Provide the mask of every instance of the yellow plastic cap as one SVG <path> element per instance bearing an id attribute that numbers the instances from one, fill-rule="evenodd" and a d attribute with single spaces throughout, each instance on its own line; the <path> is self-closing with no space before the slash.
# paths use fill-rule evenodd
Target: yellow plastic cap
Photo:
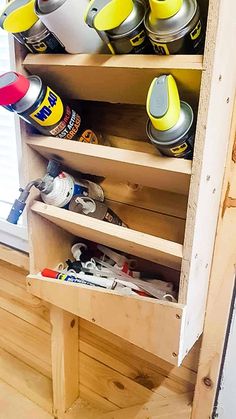
<path id="1" fill-rule="evenodd" d="M 14 33 L 24 32 L 34 25 L 37 22 L 38 18 L 34 11 L 35 0 L 32 0 L 25 2 L 21 0 L 12 0 L 7 6 L 2 13 L 2 15 L 6 16 L 3 22 L 3 29 L 9 32 Z"/>
<path id="2" fill-rule="evenodd" d="M 150 21 L 152 21 L 155 19 L 164 19 L 169 18 L 173 16 L 181 9 L 183 2 L 183 0 L 149 0 L 150 4 L 151 11 L 150 16 Z"/>
<path id="3" fill-rule="evenodd" d="M 96 6 L 97 11 L 96 15 L 94 19 L 94 28 L 98 31 L 102 31 L 111 30 L 117 27 L 129 16 L 133 9 L 134 5 L 132 0 L 112 0 L 104 1 L 94 0 L 89 3 L 89 6 L 85 14 L 86 16 L 92 8 Z"/>
<path id="4" fill-rule="evenodd" d="M 154 128 L 160 131 L 165 131 L 171 128 L 178 122 L 180 115 L 180 102 L 178 90 L 175 80 L 172 75 L 165 75 L 154 79 L 152 82 L 148 92 L 146 106 L 147 112 Z"/>

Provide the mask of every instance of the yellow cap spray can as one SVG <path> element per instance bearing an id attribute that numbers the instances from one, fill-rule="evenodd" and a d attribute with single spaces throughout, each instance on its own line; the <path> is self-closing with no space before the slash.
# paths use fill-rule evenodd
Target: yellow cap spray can
<path id="1" fill-rule="evenodd" d="M 191 159 L 193 154 L 195 127 L 195 121 L 193 111 L 190 105 L 184 101 L 180 101 L 177 86 L 175 80 L 172 75 L 162 75 L 152 81 L 147 97 L 146 107 L 149 118 L 147 125 L 147 133 L 149 138 L 152 143 L 162 154 L 170 157 L 174 157 Z"/>
<path id="2" fill-rule="evenodd" d="M 9 2 L 0 15 L 0 27 L 8 32 L 12 33 L 19 42 L 27 47 L 30 52 L 35 53 L 60 53 L 64 52 L 64 47 L 58 40 L 45 26 L 37 17 L 34 11 L 34 0 L 14 0 Z"/>
<path id="3" fill-rule="evenodd" d="M 144 24 L 155 53 L 160 55 L 179 54 L 190 54 L 201 53 L 203 48 L 204 34 L 203 26 L 201 20 L 199 7 L 196 0 L 149 0 L 150 8 L 146 14 Z"/>
<path id="4" fill-rule="evenodd" d="M 146 3 L 142 0 L 92 0 L 89 5 L 85 14 L 85 20 L 88 26 L 95 29 L 101 38 L 108 46 L 110 50 L 113 54 L 143 54 L 149 52 L 150 45 L 144 28 L 144 19 L 146 8 Z"/>

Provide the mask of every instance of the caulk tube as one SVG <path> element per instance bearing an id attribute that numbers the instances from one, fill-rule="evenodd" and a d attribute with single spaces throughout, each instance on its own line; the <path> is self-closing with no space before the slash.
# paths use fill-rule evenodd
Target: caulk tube
<path id="1" fill-rule="evenodd" d="M 89 28 L 84 21 L 84 12 L 88 4 L 88 0 L 36 0 L 35 7 L 36 14 L 48 29 L 57 36 L 57 37 L 64 46 L 67 52 L 72 54 L 81 53 L 96 53 L 100 52 L 103 45 L 103 43 L 96 32 Z"/>
<path id="2" fill-rule="evenodd" d="M 174 157 L 192 159 L 195 133 L 195 121 L 193 111 L 190 105 L 184 101 L 180 101 L 178 90 L 175 80 L 172 75 L 162 75 L 152 81 L 148 94 L 146 106 L 149 118 L 147 125 L 147 133 L 150 140 L 163 155 Z"/>
<path id="3" fill-rule="evenodd" d="M 124 227 L 129 227 L 109 208 L 108 208 L 106 204 L 90 198 L 91 197 L 86 197 L 78 195 L 74 195 L 69 205 L 69 209 L 70 211 L 86 215 L 90 217 L 95 218 L 114 224 Z"/>

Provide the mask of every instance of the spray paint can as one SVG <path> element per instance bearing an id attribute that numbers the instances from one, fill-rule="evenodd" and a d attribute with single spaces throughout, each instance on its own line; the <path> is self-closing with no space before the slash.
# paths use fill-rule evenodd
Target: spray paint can
<path id="1" fill-rule="evenodd" d="M 27 47 L 30 52 L 35 53 L 60 53 L 64 52 L 64 47 L 58 40 L 38 18 L 34 11 L 34 0 L 13 0 L 5 7 L 0 16 L 0 27 L 8 32 L 12 33 L 19 42 Z"/>
<path id="2" fill-rule="evenodd" d="M 93 182 L 86 180 L 75 180 L 72 176 L 65 172 L 61 172 L 58 176 L 53 179 L 53 181 L 44 177 L 44 184 L 42 189 L 41 187 L 41 198 L 46 204 L 51 205 L 62 208 L 68 208 L 68 204 L 69 204 L 73 197 L 79 195 L 83 197 L 90 197 L 99 201 L 104 201 L 104 194 L 102 188 L 97 184 Z"/>
<path id="3" fill-rule="evenodd" d="M 155 53 L 160 55 L 179 54 L 192 54 L 202 52 L 203 46 L 204 36 L 199 7 L 196 0 L 149 0 L 150 6 L 150 10 L 146 13 L 145 22 L 145 27 L 150 40 L 153 46 Z"/>
<path id="4" fill-rule="evenodd" d="M 40 19 L 51 32 L 55 34 L 64 46 L 67 52 L 72 54 L 79 53 L 97 53 L 102 51 L 103 43 L 97 33 L 89 28 L 84 21 L 84 11 L 88 5 L 88 0 L 36 0 L 35 5 L 35 11 Z"/>
<path id="5" fill-rule="evenodd" d="M 61 98 L 49 87 L 44 85 L 40 77 L 34 75 L 27 78 L 15 72 L 9 72 L 0 76 L 0 105 L 5 106 L 7 109 L 16 113 L 27 122 L 34 126 L 43 134 L 49 136 L 58 137 L 62 139 L 75 140 L 95 144 L 102 143 L 102 137 L 91 130 L 86 128 L 83 122 L 81 124 L 81 116 L 67 104 L 63 102 Z"/>
<path id="6" fill-rule="evenodd" d="M 88 25 L 96 30 L 99 35 L 108 46 L 110 50 L 113 54 L 142 54 L 149 51 L 150 44 L 146 35 L 144 27 L 144 18 L 146 10 L 145 4 L 143 0 L 92 0 L 89 4 L 88 8 L 85 14 L 85 20 Z"/>
<path id="7" fill-rule="evenodd" d="M 176 83 L 172 75 L 164 75 L 154 79 L 150 87 L 147 98 L 147 111 L 149 118 L 147 125 L 147 133 L 150 140 L 163 155 L 174 157 L 190 159 L 192 158 L 193 153 L 195 130 L 195 124 L 194 115 L 191 106 L 187 103 L 179 100 L 179 95 Z"/>
<path id="8" fill-rule="evenodd" d="M 109 208 L 108 208 L 106 204 L 98 201 L 89 197 L 83 197 L 79 195 L 74 195 L 69 205 L 69 210 L 78 213 L 86 215 L 90 217 L 95 218 L 114 224 L 125 227 L 128 226 Z"/>

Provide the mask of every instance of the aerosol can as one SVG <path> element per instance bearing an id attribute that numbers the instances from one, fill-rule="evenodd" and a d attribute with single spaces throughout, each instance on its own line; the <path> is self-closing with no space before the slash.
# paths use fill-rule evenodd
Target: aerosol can
<path id="1" fill-rule="evenodd" d="M 44 85 L 40 77 L 34 75 L 27 78 L 18 73 L 13 72 L 9 72 L 0 76 L 0 104 L 9 110 L 18 114 L 19 116 L 39 130 L 43 134 L 49 136 L 58 137 L 62 139 L 75 140 L 88 143 L 97 144 L 102 142 L 102 137 L 96 134 L 91 130 L 86 128 L 79 114 L 68 105 L 49 87 Z"/>
<path id="2" fill-rule="evenodd" d="M 156 54 L 164 55 L 175 54 L 189 54 L 200 53 L 203 47 L 204 36 L 200 14 L 199 7 L 196 0 L 149 0 L 150 5 L 150 9 L 147 13 L 145 19 L 145 27 Z"/>
<path id="3" fill-rule="evenodd" d="M 0 27 L 8 32 L 12 33 L 19 42 L 27 47 L 30 52 L 35 53 L 60 53 L 64 52 L 64 48 L 55 36 L 46 27 L 38 18 L 34 11 L 34 0 L 14 0 L 9 2 L 0 15 Z"/>
<path id="4" fill-rule="evenodd" d="M 62 208 L 68 209 L 69 204 L 75 194 L 84 197 L 90 197 L 102 202 L 104 199 L 104 194 L 102 189 L 98 184 L 84 179 L 76 180 L 69 174 L 61 170 L 61 166 L 60 162 L 54 160 L 50 160 L 47 168 L 47 172 L 43 178 L 37 179 L 28 183 L 24 189 L 20 189 L 21 193 L 19 197 L 14 203 L 7 219 L 7 221 L 16 225 L 26 205 L 26 202 L 32 188 L 35 187 L 40 191 L 42 200 L 47 204 Z"/>
<path id="5" fill-rule="evenodd" d="M 40 19 L 49 29 L 53 33 L 54 33 L 65 47 L 66 51 L 73 54 L 78 53 L 97 53 L 101 51 L 104 45 L 97 33 L 88 27 L 84 21 L 84 12 L 88 5 L 88 0 L 36 0 L 35 5 L 35 11 Z"/>
<path id="6" fill-rule="evenodd" d="M 74 195 L 70 202 L 69 206 L 69 210 L 78 213 L 86 215 L 90 217 L 95 218 L 114 224 L 125 227 L 127 226 L 105 203 L 97 200 L 90 197 L 84 197 L 80 195 Z"/>
<path id="7" fill-rule="evenodd" d="M 92 0 L 89 4 L 88 8 L 85 14 L 85 21 L 90 27 L 95 29 L 101 38 L 108 46 L 112 54 L 141 54 L 147 52 L 149 45 L 150 45 L 145 32 L 144 25 L 144 19 L 146 8 L 144 1 L 140 0 Z"/>
<path id="8" fill-rule="evenodd" d="M 195 130 L 195 123 L 193 111 L 189 104 L 179 99 L 179 95 L 176 83 L 172 75 L 163 75 L 154 79 L 150 87 L 147 98 L 147 111 L 149 118 L 147 125 L 147 133 L 150 140 L 163 155 L 174 157 L 190 159 L 192 158 L 193 153 Z"/>

